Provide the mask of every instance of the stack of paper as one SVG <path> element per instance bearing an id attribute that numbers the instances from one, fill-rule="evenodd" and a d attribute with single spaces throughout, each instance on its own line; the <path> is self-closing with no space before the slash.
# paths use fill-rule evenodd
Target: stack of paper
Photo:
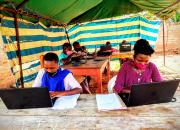
<path id="1" fill-rule="evenodd" d="M 114 93 L 110 93 L 112 94 L 96 94 L 96 99 L 99 112 L 100 111 L 105 111 L 114 110 L 127 109 L 127 108 L 122 100 L 119 96 Z"/>
<path id="2" fill-rule="evenodd" d="M 64 96 L 63 96 L 59 98 L 55 101 L 54 106 L 53 105 L 52 109 L 67 109 L 74 108 L 77 104 L 77 99 L 79 98 L 80 94 L 74 94 L 76 95 Z"/>

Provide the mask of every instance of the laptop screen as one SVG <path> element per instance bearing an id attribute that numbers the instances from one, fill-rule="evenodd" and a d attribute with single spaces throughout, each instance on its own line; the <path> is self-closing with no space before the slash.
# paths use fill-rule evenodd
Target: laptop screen
<path id="1" fill-rule="evenodd" d="M 132 85 L 130 94 L 128 100 L 126 104 L 128 106 L 133 106 L 144 105 L 158 103 L 168 102 L 172 101 L 172 99 L 178 87 L 180 80 L 171 80 L 167 81 L 157 82 L 141 84 Z"/>
<path id="2" fill-rule="evenodd" d="M 4 103 L 8 109 L 18 109 L 35 108 L 52 107 L 52 102 L 49 93 L 48 89 L 43 87 L 39 87 L 35 88 L 22 88 L 4 89 L 0 89 L 0 96 Z"/>

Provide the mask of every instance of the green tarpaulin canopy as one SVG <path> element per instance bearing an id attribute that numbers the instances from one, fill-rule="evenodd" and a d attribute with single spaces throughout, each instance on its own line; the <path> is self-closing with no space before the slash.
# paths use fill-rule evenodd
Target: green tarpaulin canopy
<path id="1" fill-rule="evenodd" d="M 180 0 L 160 0 L 162 1 L 156 0 L 0 0 L 0 8 L 1 12 L 0 13 L 7 16 L 13 16 L 10 12 L 11 12 L 16 9 L 16 13 L 21 14 L 17 16 L 23 19 L 27 19 L 28 21 L 35 22 L 41 21 L 42 22 L 46 25 L 50 25 L 53 21 L 64 24 L 72 24 L 78 22 L 82 22 L 95 20 L 99 19 L 115 17 L 115 16 L 119 16 L 132 13 L 136 13 L 145 10 L 147 10 L 151 12 L 159 17 L 163 19 L 166 19 L 173 16 L 179 8 L 180 2 Z M 44 19 L 39 19 L 42 18 Z"/>

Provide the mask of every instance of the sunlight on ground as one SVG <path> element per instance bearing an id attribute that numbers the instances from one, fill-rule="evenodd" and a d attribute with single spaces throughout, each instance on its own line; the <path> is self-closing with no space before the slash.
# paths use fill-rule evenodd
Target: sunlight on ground
<path id="1" fill-rule="evenodd" d="M 119 71 L 120 67 L 120 63 L 118 58 L 117 60 L 111 60 L 110 63 L 110 70 L 113 71 Z"/>
<path id="2" fill-rule="evenodd" d="M 164 57 L 162 56 L 152 56 L 151 61 L 157 65 L 157 67 L 163 68 L 162 69 L 162 70 L 166 68 L 168 71 L 180 74 L 180 55 L 167 55 L 169 56 L 165 56 L 165 67 L 164 64 Z"/>
<path id="3" fill-rule="evenodd" d="M 165 56 L 165 67 L 164 64 L 164 57 L 162 56 L 153 56 L 151 59 L 152 62 L 155 63 L 163 76 L 163 78 L 167 79 L 171 79 L 180 78 L 180 55 L 169 55 Z"/>

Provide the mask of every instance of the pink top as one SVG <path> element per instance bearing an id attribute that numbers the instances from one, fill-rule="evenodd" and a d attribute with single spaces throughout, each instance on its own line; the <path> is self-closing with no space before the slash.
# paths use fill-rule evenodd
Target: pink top
<path id="1" fill-rule="evenodd" d="M 155 64 L 151 62 L 149 62 L 146 68 L 143 72 L 138 72 L 134 65 L 134 61 L 132 60 L 128 60 L 130 61 L 125 62 L 122 66 L 118 73 L 114 88 L 116 92 L 120 93 L 124 88 L 129 89 L 130 89 L 133 84 L 139 84 L 144 83 L 155 82 L 162 81 L 162 79 L 158 70 Z"/>

